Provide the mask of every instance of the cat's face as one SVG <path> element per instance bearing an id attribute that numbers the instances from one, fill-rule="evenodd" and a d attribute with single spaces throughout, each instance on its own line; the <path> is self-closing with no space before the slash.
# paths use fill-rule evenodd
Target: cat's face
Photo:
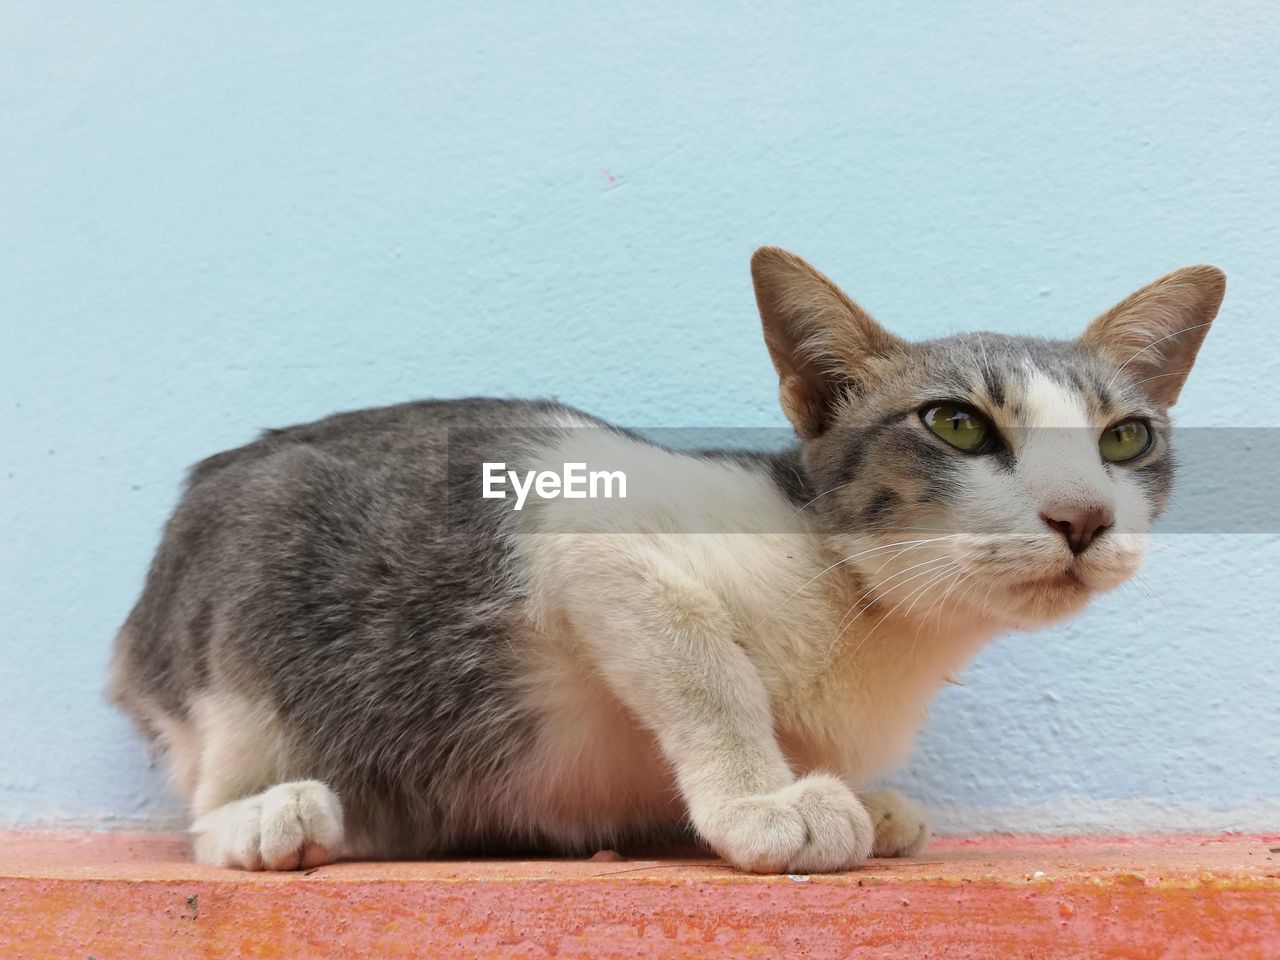
<path id="1" fill-rule="evenodd" d="M 1008 626 L 1034 626 L 1078 611 L 1093 594 L 1116 587 L 1134 574 L 1143 556 L 1147 529 L 1168 501 L 1174 471 L 1167 416 L 1223 295 L 1225 279 L 1214 267 L 1187 268 L 1141 290 L 1098 319 L 1075 341 L 1054 341 L 983 333 L 912 344 L 891 336 L 812 268 L 783 251 L 765 248 L 752 263 L 769 348 L 782 379 L 782 404 L 805 441 L 805 461 L 815 498 L 810 508 L 822 518 L 835 547 L 890 610 L 924 617 L 946 604 Z"/>
<path id="2" fill-rule="evenodd" d="M 829 428 L 809 442 L 806 460 L 815 492 L 832 491 L 814 503 L 846 556 L 868 551 L 854 563 L 869 583 L 878 583 L 922 613 L 942 594 L 1008 623 L 1029 625 L 1072 613 L 1094 593 L 1112 588 L 1130 577 L 1139 565 L 1149 524 L 1167 502 L 1173 469 L 1167 417 L 1154 403 L 1100 358 L 1071 343 L 1047 343 L 985 333 L 915 345 L 879 371 L 863 395 L 838 402 Z"/>

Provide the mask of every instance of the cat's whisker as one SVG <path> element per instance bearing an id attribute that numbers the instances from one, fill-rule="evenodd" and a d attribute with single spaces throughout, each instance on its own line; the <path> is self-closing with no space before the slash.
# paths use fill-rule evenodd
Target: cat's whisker
<path id="1" fill-rule="evenodd" d="M 827 663 L 846 632 L 861 616 L 874 607 L 874 602 L 863 607 L 863 601 L 878 591 L 882 591 L 886 597 L 899 588 L 921 577 L 951 569 L 956 561 L 941 557 L 925 562 L 931 564 L 941 560 L 950 560 L 945 566 L 925 570 L 906 579 L 898 579 L 897 583 L 892 582 L 908 571 L 900 571 L 870 589 L 857 599 L 841 619 L 823 656 L 818 662 L 823 664 Z M 884 589 L 886 584 L 891 584 L 888 589 Z M 924 563 L 908 569 L 915 569 Z"/>
<path id="2" fill-rule="evenodd" d="M 989 609 L 991 595 L 996 585 L 996 581 L 991 578 L 987 578 L 988 580 L 987 590 L 983 597 L 981 608 L 984 611 Z"/>
<path id="3" fill-rule="evenodd" d="M 808 580 L 784 599 L 781 603 L 762 618 L 756 625 L 757 628 L 762 625 L 789 603 L 793 599 L 827 573 L 843 565 L 872 554 L 905 544 L 922 544 L 929 541 L 917 540 L 913 541 L 903 541 L 871 548 L 841 559 L 829 565 Z"/>
<path id="4" fill-rule="evenodd" d="M 949 602 L 955 607 L 975 587 L 981 583 L 981 579 L 976 571 L 969 571 L 945 592 L 936 607 L 935 624 L 935 630 L 941 631 L 942 627 L 941 620 L 942 614 Z"/>
<path id="5" fill-rule="evenodd" d="M 836 636 L 842 631 L 846 621 L 851 622 L 850 617 L 856 618 L 858 611 L 865 609 L 862 605 L 866 600 L 879 591 L 889 592 L 901 583 L 907 581 L 901 579 L 909 573 L 922 567 L 936 563 L 945 558 L 936 557 L 913 564 L 882 579 L 876 581 L 858 597 L 853 602 L 841 618 L 836 628 Z M 877 574 L 883 566 L 876 571 Z"/>
<path id="6" fill-rule="evenodd" d="M 1128 590 L 1136 592 L 1138 596 L 1147 599 L 1156 599 L 1156 595 L 1147 583 L 1134 573 L 1129 580 L 1122 584 L 1122 588 Z"/>
<path id="7" fill-rule="evenodd" d="M 1190 369 L 1183 370 L 1159 374 L 1139 380 L 1132 384 L 1135 387 L 1154 380 L 1172 376 L 1185 376 L 1190 373 Z"/>
<path id="8" fill-rule="evenodd" d="M 952 571 L 952 567 L 947 567 L 936 574 L 901 600 L 882 617 L 861 639 L 858 644 L 850 654 L 852 658 L 875 633 L 878 628 L 889 619 L 907 600 L 948 576 Z"/>
<path id="9" fill-rule="evenodd" d="M 911 613 L 914 609 L 920 598 L 918 596 L 905 611 L 903 615 L 904 619 L 909 618 Z M 961 567 L 954 573 L 953 578 L 963 578 L 966 574 L 965 568 Z M 947 588 L 945 588 L 939 596 L 945 596 Z M 953 581 L 948 581 L 948 585 Z"/>
<path id="10" fill-rule="evenodd" d="M 923 577 L 930 577 L 922 587 L 934 582 L 940 577 L 952 571 L 959 565 L 959 561 L 949 558 L 937 558 L 949 561 L 943 566 L 924 571 L 904 580 L 893 583 L 889 589 L 882 591 L 886 600 L 897 590 L 904 587 L 907 583 Z M 846 623 L 842 622 L 836 635 L 835 639 L 837 643 L 859 617 L 874 608 L 874 603 L 859 609 L 857 614 Z M 909 599 L 919 588 L 911 590 L 903 600 Z M 901 600 L 889 613 L 901 606 Z M 894 578 L 889 578 L 886 583 Z M 876 589 L 881 589 L 879 584 Z"/>
<path id="11" fill-rule="evenodd" d="M 972 537 L 982 541 L 1003 542 L 1007 541 L 1018 542 L 1031 542 L 1048 534 L 1022 532 L 1011 530 L 957 530 L 953 528 L 922 527 L 894 525 L 890 528 L 886 528 L 876 532 L 926 532 L 945 533 L 956 538 L 965 537 Z"/>
<path id="12" fill-rule="evenodd" d="M 966 601 L 969 595 L 975 591 L 977 587 L 981 586 L 981 578 L 976 576 L 971 579 L 970 585 L 963 594 L 956 598 L 957 605 L 962 601 Z M 940 630 L 940 622 L 938 626 Z"/>
<path id="13" fill-rule="evenodd" d="M 889 592 L 884 589 L 886 585 L 893 584 L 891 589 L 895 589 L 906 581 L 892 582 L 913 570 L 948 559 L 947 557 L 939 556 L 909 566 L 877 582 L 863 593 L 854 603 L 837 626 L 837 631 L 841 631 L 845 624 L 845 620 L 853 611 L 857 609 L 863 600 L 877 592 Z M 901 556 L 901 553 L 894 556 Z"/>
<path id="14" fill-rule="evenodd" d="M 840 484 L 818 495 L 794 509 L 794 514 L 798 515 L 814 503 L 830 494 L 852 486 L 857 482 L 852 480 Z"/>
<path id="15" fill-rule="evenodd" d="M 1148 538 L 1147 545 L 1149 547 L 1161 549 L 1169 551 L 1185 557 L 1189 557 L 1194 556 L 1190 552 L 1174 546 L 1162 538 L 1153 536 Z"/>
<path id="16" fill-rule="evenodd" d="M 904 526 L 895 525 L 892 527 L 881 528 L 874 532 L 879 533 L 918 532 L 940 533 L 952 536 L 960 536 L 965 535 L 963 531 L 956 531 L 948 528 L 928 527 Z"/>
<path id="17" fill-rule="evenodd" d="M 1172 586 L 1178 590 L 1190 593 L 1195 593 L 1196 586 L 1187 580 L 1188 573 L 1178 565 L 1161 565 L 1160 570 L 1162 576 L 1172 580 Z M 1160 547 L 1176 557 L 1195 558 L 1195 554 L 1169 545 L 1152 540 L 1151 543 Z"/>
<path id="18" fill-rule="evenodd" d="M 987 371 L 991 369 L 990 361 L 986 351 L 982 332 L 976 332 L 975 337 L 982 352 L 982 367 L 983 371 Z"/>
<path id="19" fill-rule="evenodd" d="M 920 637 L 921 633 L 928 620 L 929 614 L 936 609 L 934 628 L 936 632 L 940 634 L 942 630 L 941 620 L 943 611 L 947 608 L 947 604 L 954 595 L 958 603 L 979 581 L 975 572 L 969 571 L 961 571 L 957 578 L 949 584 L 922 617 L 912 640 L 911 652 L 913 656 Z M 956 595 L 963 587 L 965 593 Z"/>
<path id="20" fill-rule="evenodd" d="M 1134 580 L 1142 586 L 1149 594 L 1154 599 L 1159 602 L 1168 616 L 1172 618 L 1173 614 L 1172 610 L 1162 596 L 1139 574 L 1136 571 L 1133 575 Z"/>
<path id="21" fill-rule="evenodd" d="M 913 638 L 909 656 L 913 656 L 923 627 L 934 607 L 938 606 L 940 619 L 941 605 L 958 585 L 964 582 L 972 575 L 971 571 L 961 568 L 953 574 L 952 579 L 946 582 L 936 598 L 932 602 L 921 617 Z M 903 615 L 904 620 L 909 618 L 919 598 L 907 608 Z"/>
<path id="22" fill-rule="evenodd" d="M 935 630 L 941 631 L 941 619 L 942 613 L 945 608 L 945 602 L 949 595 L 949 591 L 940 594 L 932 603 L 922 616 L 913 640 L 912 650 L 914 651 L 915 645 L 924 626 L 928 621 L 930 614 L 936 611 L 935 624 Z M 962 571 L 960 584 L 976 579 L 976 573 L 972 571 Z"/>
<path id="23" fill-rule="evenodd" d="M 876 553 L 906 544 L 911 545 L 885 562 L 876 572 L 897 557 L 908 551 L 947 538 L 938 536 L 938 538 L 910 540 L 876 546 L 841 559 L 829 565 L 794 591 L 777 606 L 756 623 L 757 628 L 765 623 L 806 589 L 827 573 L 843 565 Z"/>
<path id="24" fill-rule="evenodd" d="M 941 631 L 941 618 L 943 610 L 943 602 L 945 599 L 946 594 L 941 594 L 933 602 L 922 617 L 915 636 L 918 639 L 920 633 L 926 623 L 931 613 L 935 613 L 935 630 Z M 915 641 L 913 639 L 913 650 Z"/>
<path id="25" fill-rule="evenodd" d="M 1144 352 L 1170 339 L 1195 330 L 1206 328 L 1211 325 L 1212 321 L 1188 326 L 1152 341 L 1137 351 L 1117 369 L 1107 386 L 1109 390 L 1125 368 Z"/>

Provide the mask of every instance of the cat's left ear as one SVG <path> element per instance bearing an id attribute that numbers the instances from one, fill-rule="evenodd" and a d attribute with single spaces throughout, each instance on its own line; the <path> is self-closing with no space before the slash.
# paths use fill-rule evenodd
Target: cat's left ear
<path id="1" fill-rule="evenodd" d="M 1140 289 L 1092 322 L 1079 339 L 1081 344 L 1104 355 L 1123 371 L 1126 377 L 1163 409 L 1175 403 L 1207 332 L 1220 307 L 1226 288 L 1226 275 L 1215 266 L 1199 265 L 1177 270 Z"/>

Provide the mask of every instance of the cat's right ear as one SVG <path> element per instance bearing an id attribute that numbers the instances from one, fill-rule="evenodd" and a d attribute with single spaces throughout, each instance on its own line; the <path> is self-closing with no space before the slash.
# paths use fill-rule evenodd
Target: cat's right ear
<path id="1" fill-rule="evenodd" d="M 1208 265 L 1198 265 L 1177 270 L 1138 290 L 1091 323 L 1079 340 L 1083 345 L 1108 357 L 1117 366 L 1116 377 L 1125 372 L 1136 387 L 1163 409 L 1174 405 L 1224 297 L 1227 277 L 1219 268 Z"/>
<path id="2" fill-rule="evenodd" d="M 760 247 L 751 258 L 752 277 L 767 347 L 780 379 L 780 405 L 802 438 L 813 439 L 828 427 L 835 402 L 845 392 L 855 388 L 870 359 L 904 348 L 903 342 L 889 333 L 842 292 L 833 283 L 802 259 L 776 247 Z"/>

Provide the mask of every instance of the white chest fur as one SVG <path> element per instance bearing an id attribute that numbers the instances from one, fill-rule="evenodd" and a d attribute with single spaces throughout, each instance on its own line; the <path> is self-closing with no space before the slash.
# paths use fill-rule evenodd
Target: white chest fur
<path id="1" fill-rule="evenodd" d="M 530 697 L 544 721 L 540 749 L 529 768 L 545 811 L 555 811 L 569 830 L 598 818 L 598 826 L 682 816 L 668 762 L 645 718 L 680 706 L 654 701 L 644 682 L 620 687 L 615 663 L 647 657 L 637 670 L 685 672 L 687 650 L 648 645 L 650 635 L 673 629 L 673 646 L 701 644 L 711 657 L 744 654 L 767 698 L 773 734 L 795 773 L 827 769 L 855 786 L 901 762 L 924 718 L 926 704 L 948 673 L 961 668 L 991 632 L 972 624 L 888 615 L 884 606 L 856 607 L 860 597 L 817 530 L 810 526 L 764 471 L 733 462 L 684 457 L 599 430 L 575 431 L 538 458 L 549 465 L 572 461 L 628 473 L 628 498 L 605 501 L 533 500 L 510 526 L 532 599 L 529 614 Z M 699 626 L 682 634 L 682 619 Z M 729 696 L 750 696 L 734 687 Z"/>

